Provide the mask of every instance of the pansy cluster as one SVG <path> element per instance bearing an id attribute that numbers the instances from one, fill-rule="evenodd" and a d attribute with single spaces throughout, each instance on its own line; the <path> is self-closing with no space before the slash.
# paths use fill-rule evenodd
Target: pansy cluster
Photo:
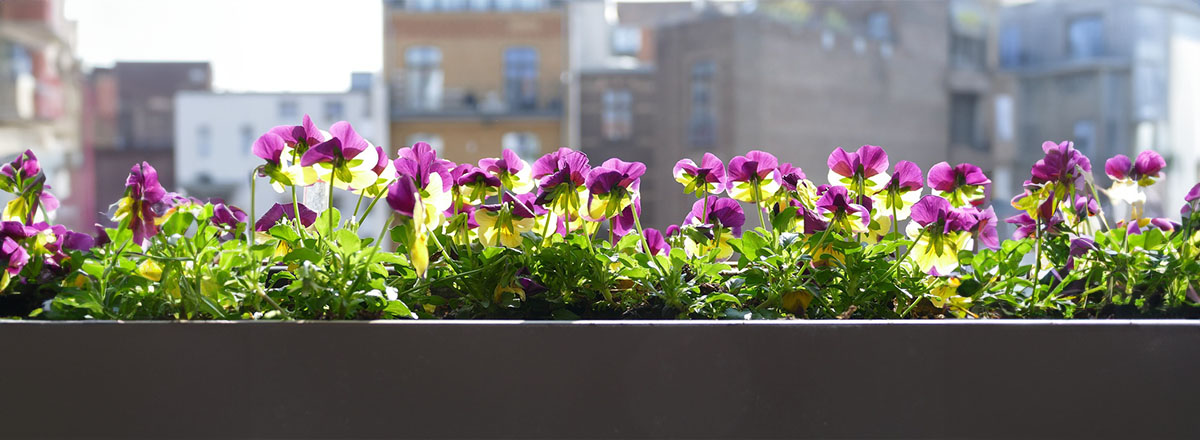
<path id="1" fill-rule="evenodd" d="M 8 291 L 14 283 L 19 286 L 11 290 L 48 284 L 53 281 L 60 281 L 82 262 L 77 252 L 90 250 L 95 242 L 90 235 L 69 230 L 61 225 L 52 225 L 48 222 L 59 206 L 59 200 L 50 193 L 51 186 L 45 183 L 46 177 L 36 156 L 32 151 L 27 150 L 10 162 L 0 166 L 0 189 L 15 196 L 5 207 L 0 224 L 0 260 L 4 260 L 4 268 L 0 276 L 0 292 Z"/>
<path id="2" fill-rule="evenodd" d="M 530 161 L 509 150 L 473 163 L 452 163 L 425 142 L 392 150 L 369 142 L 344 120 L 322 130 L 306 115 L 298 125 L 274 127 L 248 147 L 263 162 L 254 169 L 252 181 L 264 180 L 292 201 L 246 211 L 218 200 L 200 200 L 163 189 L 155 169 L 144 161 L 131 167 L 124 196 L 111 208 L 115 228 L 103 229 L 94 237 L 48 223 L 58 205 L 32 151 L 0 167 L 0 188 L 13 194 L 0 220 L 0 292 L 13 292 L 12 280 L 63 289 L 45 311 L 57 317 L 110 317 L 323 318 L 509 316 L 570 318 L 608 313 L 687 317 L 857 317 L 1057 315 L 1088 313 L 1095 317 L 1114 307 L 1172 307 L 1200 302 L 1193 279 L 1200 277 L 1200 184 L 1186 195 L 1180 221 L 1148 215 L 1146 190 L 1161 179 L 1168 163 L 1154 151 L 1108 159 L 1103 168 L 1113 185 L 1097 188 L 1089 159 L 1068 142 L 1046 142 L 1020 194 L 1011 200 L 1013 240 L 1000 241 L 996 211 L 988 205 L 993 183 L 975 164 L 939 162 L 924 172 L 915 162 L 892 160 L 879 145 L 831 151 L 822 181 L 766 151 L 752 150 L 724 161 L 712 153 L 677 161 L 671 175 L 695 201 L 680 221 L 661 230 L 642 226 L 641 182 L 647 166 L 614 158 L 593 164 L 585 153 L 563 147 Z M 309 187 L 328 189 L 329 208 L 315 210 L 299 202 L 298 192 Z M 360 236 L 359 225 L 379 206 L 388 214 L 376 238 Z M 338 190 L 357 199 L 353 211 L 341 213 L 331 205 Z M 1116 204 L 1111 223 L 1100 203 L 1102 194 Z"/>

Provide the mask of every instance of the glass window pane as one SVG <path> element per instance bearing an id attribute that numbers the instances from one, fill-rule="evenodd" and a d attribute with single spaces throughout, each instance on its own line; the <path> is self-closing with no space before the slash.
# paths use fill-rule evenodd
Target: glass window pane
<path id="1" fill-rule="evenodd" d="M 510 110 L 530 110 L 536 108 L 538 97 L 538 55 L 537 50 L 529 47 L 513 47 L 505 50 L 504 55 L 504 66 L 505 98 Z"/>
<path id="2" fill-rule="evenodd" d="M 1097 15 L 1078 17 L 1070 20 L 1068 27 L 1068 55 L 1072 58 L 1086 58 L 1103 56 L 1103 24 L 1101 16 Z"/>
<path id="3" fill-rule="evenodd" d="M 441 109 L 443 89 L 442 53 L 439 48 L 431 46 L 415 46 L 407 49 L 405 53 L 406 73 L 407 80 L 406 91 L 406 100 L 409 108 L 417 110 L 434 110 Z"/>

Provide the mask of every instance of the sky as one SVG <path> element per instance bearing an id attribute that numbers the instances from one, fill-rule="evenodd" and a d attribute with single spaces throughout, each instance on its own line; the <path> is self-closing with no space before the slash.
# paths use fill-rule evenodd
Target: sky
<path id="1" fill-rule="evenodd" d="M 68 19 L 76 21 L 78 33 L 77 53 L 87 68 L 110 66 L 117 61 L 211 61 L 214 73 L 214 89 L 231 91 L 340 91 L 349 88 L 350 73 L 358 71 L 379 72 L 382 68 L 382 1 L 376 0 L 66 0 L 64 13 Z"/>

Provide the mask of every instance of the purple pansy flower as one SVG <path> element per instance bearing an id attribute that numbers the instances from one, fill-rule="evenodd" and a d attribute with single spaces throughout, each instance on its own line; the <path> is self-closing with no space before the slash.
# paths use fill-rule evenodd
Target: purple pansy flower
<path id="1" fill-rule="evenodd" d="M 468 164 L 461 164 L 450 172 L 457 186 L 454 188 L 461 192 L 465 203 L 476 204 L 482 203 L 488 197 L 498 194 L 498 190 L 501 184 L 500 179 L 486 172 L 482 169 L 476 166 Z"/>
<path id="2" fill-rule="evenodd" d="M 531 167 L 511 149 L 504 149 L 500 158 L 487 158 L 479 160 L 478 166 L 486 172 L 500 179 L 505 188 L 517 194 L 523 194 L 531 191 L 534 187 Z"/>
<path id="3" fill-rule="evenodd" d="M 1006 219 L 1004 222 L 1018 226 L 1013 234 L 1013 238 L 1019 240 L 1028 237 L 1036 235 L 1038 224 L 1037 220 L 1032 217 L 1027 213 L 1022 213 Z M 1043 230 L 1049 234 L 1057 234 L 1061 232 L 1063 220 L 1060 215 L 1056 214 L 1050 217 L 1044 219 L 1042 226 Z"/>
<path id="4" fill-rule="evenodd" d="M 654 228 L 644 228 L 644 237 L 649 248 L 647 253 L 654 256 L 663 255 L 670 255 L 671 247 L 666 241 L 664 235 L 658 230 Z"/>
<path id="5" fill-rule="evenodd" d="M 870 145 L 864 145 L 854 152 L 847 152 L 840 147 L 835 149 L 826 160 L 829 168 L 828 178 L 831 185 L 845 186 L 856 196 L 869 196 L 880 190 L 889 179 L 886 172 L 890 164 L 886 153 L 881 147 Z"/>
<path id="6" fill-rule="evenodd" d="M 701 224 L 701 219 L 707 218 L 709 225 L 719 228 L 729 229 L 735 237 L 741 237 L 741 229 L 745 222 L 745 214 L 740 204 L 732 199 L 715 196 L 707 196 L 707 212 L 705 212 L 705 200 L 699 200 L 695 202 L 685 219 L 685 224 Z"/>
<path id="7" fill-rule="evenodd" d="M 1122 222 L 1117 225 L 1125 227 L 1127 235 L 1139 235 L 1143 233 L 1143 230 L 1154 229 L 1158 229 L 1164 232 L 1173 232 L 1179 225 L 1169 219 L 1163 218 L 1142 218 L 1135 221 Z"/>
<path id="8" fill-rule="evenodd" d="M 514 195 L 506 193 L 501 196 L 502 203 L 498 204 L 482 205 L 475 215 L 478 226 L 477 230 L 480 242 L 486 246 L 520 247 L 522 240 L 521 233 L 532 231 L 535 224 L 536 211 L 531 194 Z"/>
<path id="9" fill-rule="evenodd" d="M 370 144 L 356 132 L 348 122 L 340 121 L 331 127 L 332 138 L 314 146 L 301 157 L 301 166 L 311 166 L 318 163 L 328 163 L 349 160 L 358 156 L 358 154 L 370 149 Z"/>
<path id="10" fill-rule="evenodd" d="M 13 161 L 0 166 L 0 174 L 11 179 L 27 179 L 35 176 L 41 172 L 40 164 L 36 156 L 32 150 L 27 150 L 16 157 Z"/>
<path id="11" fill-rule="evenodd" d="M 1077 186 L 1081 184 L 1084 177 L 1081 172 L 1091 172 L 1091 161 L 1083 154 L 1074 148 L 1073 142 L 1067 141 L 1057 143 L 1046 141 L 1042 146 L 1045 156 L 1037 161 L 1031 170 L 1033 176 L 1031 180 L 1034 184 L 1056 183 L 1064 185 Z"/>
<path id="12" fill-rule="evenodd" d="M 129 220 L 128 226 L 133 234 L 133 240 L 140 245 L 148 238 L 158 233 L 159 229 L 155 221 L 156 214 L 154 208 L 165 200 L 167 193 L 158 180 L 157 172 L 148 162 L 143 162 L 132 167 L 131 171 L 126 181 L 126 189 L 125 196 L 118 202 L 118 206 L 114 220 L 119 221 Z"/>
<path id="13" fill-rule="evenodd" d="M 231 229 L 236 229 L 238 226 L 246 221 L 247 215 L 243 210 L 234 206 L 227 205 L 221 201 L 213 205 L 213 214 L 210 219 L 213 224 L 220 228 Z"/>
<path id="14" fill-rule="evenodd" d="M 964 163 L 952 167 L 946 162 L 940 162 L 929 169 L 928 178 L 929 186 L 950 202 L 952 206 L 961 208 L 969 205 L 977 206 L 983 203 L 989 186 L 991 182 L 984 174 L 980 168 L 972 164 Z"/>
<path id="15" fill-rule="evenodd" d="M 911 216 L 915 223 L 921 227 L 919 234 L 914 226 L 910 225 L 909 236 L 916 236 L 910 254 L 922 271 L 937 276 L 948 275 L 959 266 L 957 255 L 959 251 L 969 248 L 970 238 L 979 221 L 978 217 L 970 211 L 954 208 L 946 198 L 934 195 L 924 197 L 913 206 Z M 986 225 L 982 232 L 986 233 Z"/>
<path id="16" fill-rule="evenodd" d="M 547 154 L 536 160 L 532 167 L 532 177 L 540 182 L 543 188 L 549 188 L 570 181 L 577 185 L 582 185 L 590 168 L 587 154 L 564 147 Z"/>
<path id="17" fill-rule="evenodd" d="M 725 181 L 726 173 L 724 163 L 716 156 L 711 153 L 705 153 L 698 166 L 690 159 L 683 159 L 677 162 L 673 169 L 673 176 L 676 181 L 684 185 L 685 193 L 694 194 L 699 197 L 721 193 L 725 188 Z"/>
<path id="18" fill-rule="evenodd" d="M 795 166 L 790 163 L 784 163 L 779 165 L 778 170 L 782 187 L 790 191 L 795 191 L 800 182 L 806 179 L 806 175 L 801 168 Z"/>
<path id="19" fill-rule="evenodd" d="M 898 161 L 890 178 L 883 188 L 876 196 L 880 204 L 880 211 L 885 214 L 895 214 L 895 221 L 903 220 L 908 217 L 911 206 L 920 200 L 923 183 L 922 173 L 920 169 L 915 163 L 908 161 Z"/>
<path id="20" fill-rule="evenodd" d="M 1114 180 L 1128 180 L 1137 183 L 1141 186 L 1148 186 L 1153 184 L 1156 179 L 1161 177 L 1161 172 L 1166 166 L 1165 160 L 1156 152 L 1147 150 L 1139 153 L 1135 161 L 1131 161 L 1129 157 L 1119 154 L 1105 161 L 1105 173 Z"/>
<path id="21" fill-rule="evenodd" d="M 1074 212 L 1076 216 L 1081 218 L 1095 216 L 1100 212 L 1100 206 L 1098 202 L 1095 198 L 1088 196 L 1077 196 L 1074 202 Z"/>
<path id="22" fill-rule="evenodd" d="M 260 232 L 267 232 L 284 218 L 290 221 L 294 221 L 296 217 L 295 211 L 299 210 L 300 223 L 302 227 L 307 227 L 312 225 L 316 220 L 319 215 L 302 204 L 298 204 L 294 208 L 292 203 L 284 204 L 275 203 L 255 224 L 255 231 Z"/>
<path id="23" fill-rule="evenodd" d="M 737 156 L 731 159 L 728 166 L 725 185 L 730 197 L 737 200 L 754 203 L 762 203 L 775 194 L 781 186 L 777 158 L 771 154 L 760 150 L 751 150 L 743 156 Z"/>
<path id="24" fill-rule="evenodd" d="M 286 146 L 282 137 L 272 132 L 268 132 L 259 137 L 254 143 L 252 147 L 253 154 L 265 160 L 272 165 L 280 166 L 282 159 L 282 154 Z"/>
<path id="25" fill-rule="evenodd" d="M 539 192 L 534 204 L 541 206 L 547 206 L 557 215 L 569 217 L 577 216 L 582 204 L 580 193 L 584 190 L 587 177 L 591 169 L 586 154 L 566 148 L 561 148 L 556 151 L 548 154 L 537 160 L 533 166 L 533 178 L 540 180 Z"/>
<path id="26" fill-rule="evenodd" d="M 594 221 L 602 220 L 619 212 L 638 198 L 641 176 L 645 173 L 646 167 L 642 162 L 626 162 L 615 158 L 607 160 L 598 167 L 591 169 L 585 180 L 585 185 L 589 193 L 586 207 L 583 211 L 586 219 Z"/>
<path id="27" fill-rule="evenodd" d="M 1069 245 L 1069 254 L 1066 267 L 1067 270 L 1074 270 L 1076 267 L 1075 259 L 1084 256 L 1090 252 L 1099 249 L 1092 238 L 1079 236 L 1071 239 Z"/>
<path id="28" fill-rule="evenodd" d="M 1198 183 L 1184 196 L 1185 204 L 1181 209 L 1181 214 L 1184 218 L 1188 216 L 1193 212 L 1200 211 L 1200 207 L 1198 201 L 1200 201 L 1200 183 Z"/>
<path id="29" fill-rule="evenodd" d="M 970 229 L 974 237 L 984 246 L 993 250 L 998 250 L 1000 245 L 997 228 L 998 220 L 993 207 L 989 207 L 984 210 L 980 210 L 973 208 L 963 208 L 974 216 L 975 223 Z"/>
<path id="30" fill-rule="evenodd" d="M 309 115 L 305 114 L 302 119 L 301 125 L 295 126 L 284 125 L 272 128 L 268 133 L 277 136 L 289 147 L 296 149 L 298 154 L 304 154 L 309 148 L 326 141 L 327 137 L 312 121 Z M 260 155 L 264 159 L 269 159 Z"/>
<path id="31" fill-rule="evenodd" d="M 300 167 L 315 167 L 318 178 L 341 188 L 365 188 L 376 183 L 379 176 L 372 171 L 378 162 L 376 151 L 371 144 L 354 130 L 350 123 L 340 120 L 330 128 L 331 138 L 312 147 L 301 156 Z"/>
<path id="32" fill-rule="evenodd" d="M 7 286 L 7 279 L 20 273 L 23 268 L 29 261 L 30 257 L 28 252 L 16 241 L 9 237 L 4 237 L 2 242 L 0 242 L 0 257 L 6 260 L 5 272 L 6 271 L 5 283 Z"/>
<path id="33" fill-rule="evenodd" d="M 861 233 L 867 232 L 870 222 L 870 209 L 858 203 L 850 196 L 847 188 L 840 186 L 832 186 L 827 189 L 816 203 L 817 211 L 824 216 L 828 223 L 846 232 Z"/>
<path id="34" fill-rule="evenodd" d="M 429 187 L 431 181 L 435 179 L 440 183 L 440 191 L 445 192 L 449 191 L 455 182 L 450 173 L 456 168 L 455 164 L 448 160 L 438 158 L 436 151 L 426 142 L 417 142 L 411 147 L 401 148 L 398 152 L 398 157 L 392 162 L 397 174 L 414 180 L 415 186 L 421 189 Z"/>
<path id="35" fill-rule="evenodd" d="M 639 216 L 641 215 L 641 207 L 640 199 L 635 199 L 633 203 L 628 206 L 617 216 L 610 218 L 610 227 L 613 233 L 614 240 L 623 237 L 631 232 L 636 232 L 635 213 Z"/>

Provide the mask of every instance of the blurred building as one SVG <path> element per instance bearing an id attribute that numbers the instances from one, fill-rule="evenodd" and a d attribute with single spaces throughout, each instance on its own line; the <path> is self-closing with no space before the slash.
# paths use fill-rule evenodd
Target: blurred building
<path id="1" fill-rule="evenodd" d="M 91 212 L 104 212 L 123 195 L 125 179 L 133 165 L 145 161 L 158 170 L 160 183 L 171 192 L 177 189 L 174 164 L 175 150 L 175 94 L 180 91 L 206 91 L 212 89 L 212 71 L 208 62 L 118 62 L 111 68 L 93 68 L 86 80 L 84 122 L 85 143 L 95 152 L 94 173 L 95 208 Z M 104 215 L 96 220 L 106 220 Z"/>
<path id="2" fill-rule="evenodd" d="M 679 199 L 678 188 L 669 178 L 670 170 L 677 159 L 661 153 L 663 147 L 658 126 L 661 116 L 657 93 L 663 87 L 677 86 L 679 82 L 659 83 L 656 73 L 656 46 L 653 39 L 659 26 L 674 21 L 688 19 L 696 15 L 697 8 L 690 2 L 618 2 L 610 0 L 576 0 L 568 3 L 569 59 L 567 113 L 567 144 L 589 154 L 593 167 L 612 157 L 645 163 L 649 169 L 642 182 L 641 190 L 645 215 L 649 223 L 655 224 L 657 208 L 667 198 Z M 667 180 L 656 176 L 665 173 Z"/>
<path id="3" fill-rule="evenodd" d="M 635 3 L 583 1 L 571 3 L 581 12 L 591 4 L 604 3 L 605 27 L 572 15 L 572 50 L 583 50 L 572 72 L 579 95 L 578 143 L 596 163 L 611 155 L 646 162 L 649 170 L 642 183 L 646 220 L 657 227 L 680 221 L 692 203 L 670 175 L 674 162 L 687 156 L 696 160 L 709 151 L 725 160 L 753 149 L 763 149 L 808 171 L 810 180 L 825 184 L 826 159 L 835 146 L 853 150 L 864 144 L 883 145 L 893 160 L 912 160 L 924 169 L 941 160 L 976 163 L 990 175 L 1004 174 L 1002 159 L 1012 147 L 1010 84 L 995 70 L 995 3 L 991 1 L 947 0 L 915 2 L 825 0 L 788 0 L 748 2 Z M 610 51 L 602 56 L 584 56 L 601 51 L 588 45 L 602 40 Z"/>
<path id="4" fill-rule="evenodd" d="M 75 26 L 62 16 L 62 0 L 0 0 L 0 159 L 7 161 L 29 148 L 37 155 L 55 193 L 62 203 L 55 220 L 73 227 L 80 227 L 79 216 L 90 198 L 88 191 L 90 183 L 76 174 L 83 169 L 87 158 L 80 141 L 80 65 L 74 57 Z"/>
<path id="5" fill-rule="evenodd" d="M 389 86 L 390 137 L 393 149 L 419 141 L 428 142 L 445 157 L 458 162 L 473 162 L 480 158 L 498 155 L 502 148 L 511 148 L 529 160 L 564 143 L 563 102 L 565 98 L 564 74 L 567 68 L 565 5 L 559 0 L 386 0 L 384 16 L 384 74 Z"/>
<path id="6" fill-rule="evenodd" d="M 1001 66 L 1013 74 L 1020 91 L 1015 100 L 1020 147 L 1015 163 L 1021 177 L 1041 154 L 1039 147 L 1043 140 L 1074 140 L 1076 147 L 1090 156 L 1098 179 L 1104 183 L 1103 160 L 1116 154 L 1132 155 L 1145 150 L 1158 150 L 1168 162 L 1167 180 L 1151 189 L 1146 209 L 1157 215 L 1176 215 L 1186 193 L 1200 178 L 1200 89 L 1195 80 L 1200 74 L 1200 4 L 1190 0 L 1099 0 L 1085 1 L 1043 0 L 1004 8 L 1000 16 L 999 59 Z"/>
<path id="7" fill-rule="evenodd" d="M 351 87 L 345 92 L 319 93 L 238 93 L 181 90 L 174 98 L 174 174 L 180 190 L 188 195 L 203 198 L 218 198 L 248 211 L 250 203 L 250 176 L 253 169 L 264 161 L 251 153 L 252 144 L 263 134 L 279 125 L 299 125 L 306 113 L 321 130 L 327 130 L 335 121 L 348 121 L 360 135 L 375 145 L 388 146 L 383 86 L 377 75 L 356 72 L 351 78 Z M 274 202 L 291 203 L 291 193 L 281 194 L 274 191 L 266 179 L 259 179 L 256 189 L 256 208 L 259 215 Z M 335 203 L 342 212 L 352 211 L 355 203 L 349 193 L 338 191 L 335 195 Z M 329 202 L 321 200 L 322 207 Z"/>

